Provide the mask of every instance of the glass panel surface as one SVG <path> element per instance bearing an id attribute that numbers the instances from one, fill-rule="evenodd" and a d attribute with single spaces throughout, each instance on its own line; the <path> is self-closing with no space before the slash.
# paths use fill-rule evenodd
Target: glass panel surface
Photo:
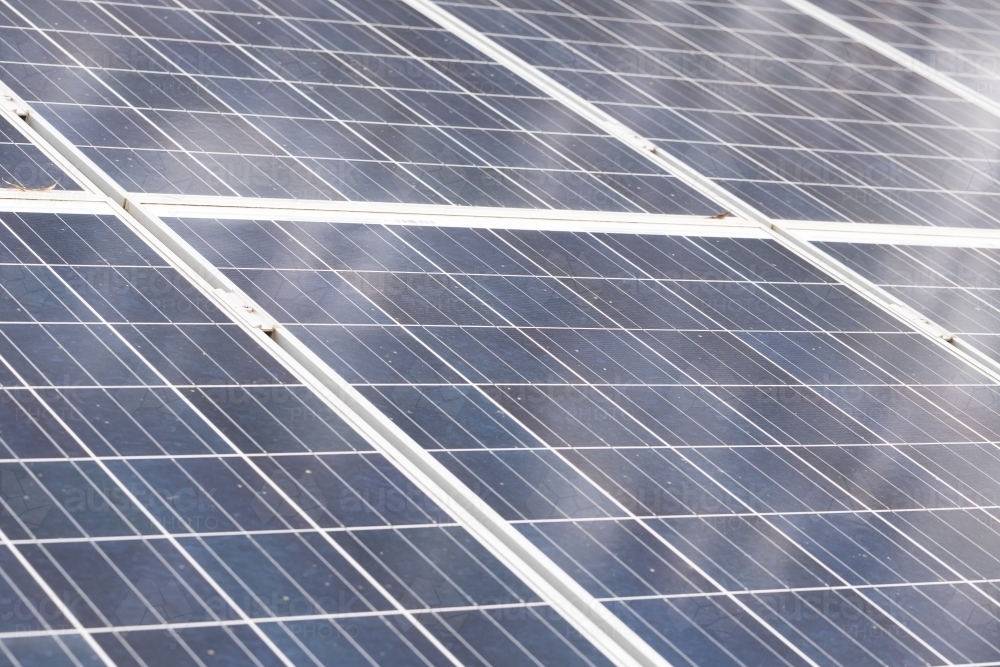
<path id="1" fill-rule="evenodd" d="M 843 243 L 822 243 L 817 245 L 867 278 L 890 292 L 947 329 L 958 334 L 995 358 L 1000 358 L 1000 251 L 992 248 L 930 247 L 926 246 Z"/>
<path id="2" fill-rule="evenodd" d="M 597 2 L 570 0 L 488 0 L 441 5 L 684 161 L 774 218 L 956 226 L 999 226 L 1000 119 L 776 0 L 760 0 L 753 3 L 640 0 Z"/>
<path id="3" fill-rule="evenodd" d="M 80 185 L 58 167 L 7 120 L 0 118 L 0 188 L 20 192 L 43 192 L 81 189 Z"/>
<path id="4" fill-rule="evenodd" d="M 90 0 L 14 0 L 10 10 L 0 11 L 0 30 L 21 47 L 0 69 L 0 76 L 127 191 L 147 193 L 647 212 L 715 214 L 713 205 L 653 165 L 398 2 L 306 0 L 226 3 L 95 2 Z"/>
<path id="5" fill-rule="evenodd" d="M 997 385 L 768 240 L 287 221 L 172 219 L 169 224 L 556 562 L 674 664 L 805 664 L 822 656 L 826 664 L 935 664 L 935 660 L 970 662 L 987 651 L 977 629 L 949 634 L 931 619 L 954 613 L 942 581 L 979 613 L 989 613 L 992 588 L 975 583 L 1000 574 L 994 548 L 1000 481 Z"/>

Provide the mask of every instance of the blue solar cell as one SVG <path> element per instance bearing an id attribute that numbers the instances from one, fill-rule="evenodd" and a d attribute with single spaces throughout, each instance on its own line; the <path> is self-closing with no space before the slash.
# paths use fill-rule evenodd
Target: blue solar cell
<path id="1" fill-rule="evenodd" d="M 60 168 L 34 144 L 7 120 L 0 121 L 0 189 L 19 190 L 81 190 L 80 185 Z M 10 51 L 10 47 L 4 47 L 3 53 Z"/>

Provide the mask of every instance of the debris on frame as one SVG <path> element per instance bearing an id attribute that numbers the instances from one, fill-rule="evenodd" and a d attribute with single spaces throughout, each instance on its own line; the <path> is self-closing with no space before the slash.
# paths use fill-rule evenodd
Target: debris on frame
<path id="1" fill-rule="evenodd" d="M 6 181 L 5 182 L 8 189 L 14 189 L 23 192 L 49 192 L 54 190 L 58 184 L 54 182 L 50 185 L 42 188 L 29 188 L 19 184 Z"/>

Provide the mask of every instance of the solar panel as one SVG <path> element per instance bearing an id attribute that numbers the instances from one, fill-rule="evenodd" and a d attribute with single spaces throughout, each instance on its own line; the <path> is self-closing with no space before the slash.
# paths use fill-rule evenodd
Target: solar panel
<path id="1" fill-rule="evenodd" d="M 697 168 L 773 218 L 964 226 L 996 226 L 997 117 L 776 0 L 745 6 L 711 2 L 569 2 L 523 3 L 493 0 L 487 3 L 438 3 L 444 8 L 647 137 L 670 154 Z"/>
<path id="2" fill-rule="evenodd" d="M 166 221 L 332 367 L 661 653 L 672 664 L 855 664 L 860 660 L 974 662 L 997 657 L 978 626 L 940 624 L 961 607 L 989 615 L 993 587 L 972 582 L 995 577 L 1000 560 L 966 560 L 993 548 L 998 385 L 768 240 L 313 222 L 174 219 Z M 969 547 L 950 551 L 951 538 Z"/>
<path id="3" fill-rule="evenodd" d="M 963 83 L 979 93 L 1000 101 L 1000 69 L 996 64 L 1000 49 L 1000 6 L 993 2 L 962 2 L 945 4 L 922 2 L 895 2 L 861 3 L 849 1 L 822 3 L 825 9 L 880 38 L 934 68 Z"/>
<path id="4" fill-rule="evenodd" d="M 216 6 L 199 3 L 172 6 L 66 0 L 15 2 L 6 23 L 15 39 L 32 44 L 27 62 L 8 63 L 5 80 L 126 190 L 139 193 L 259 197 L 709 214 L 717 212 L 709 202 L 598 130 L 402 5 L 360 1 L 340 3 L 316 0 Z"/>
<path id="5" fill-rule="evenodd" d="M 44 665 L 164 667 L 401 665 L 734 666 L 1000 665 L 996 636 L 1000 587 L 1000 356 L 996 241 L 988 228 L 998 226 L 999 108 L 993 102 L 996 0 L 810 4 L 801 0 L 467 0 L 0 0 L 0 78 L 12 91 L 0 110 L 0 176 L 11 190 L 0 204 L 0 667 Z"/>
<path id="6" fill-rule="evenodd" d="M 570 664 L 608 664 L 507 569 L 343 420 L 108 211 L 104 215 L 0 214 L 2 297 L 0 344 L 2 396 L 0 425 L 4 600 L 15 612 L 4 616 L 0 639 L 6 652 L 59 651 L 90 661 L 100 650 L 118 665 L 237 664 L 336 664 L 373 658 L 385 664 L 474 664 L 484 652 L 505 665 L 532 661 L 539 650 Z M 22 658 L 18 664 L 57 664 Z"/>

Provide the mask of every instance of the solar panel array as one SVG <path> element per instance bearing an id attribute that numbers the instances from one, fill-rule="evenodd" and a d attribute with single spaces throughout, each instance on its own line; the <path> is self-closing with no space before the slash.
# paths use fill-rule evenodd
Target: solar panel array
<path id="1" fill-rule="evenodd" d="M 51 124 L 50 145 L 35 145 L 12 115 L 0 134 L 0 312 L 0 667 L 52 666 L 635 665 L 743 666 L 1000 665 L 1000 318 L 996 298 L 1000 252 L 979 241 L 941 249 L 906 236 L 917 225 L 993 228 L 1000 224 L 1000 117 L 778 0 L 742 3 L 683 0 L 482 0 L 431 4 L 457 17 L 701 175 L 676 176 L 585 116 L 430 19 L 423 0 L 0 0 L 0 79 L 31 105 L 27 125 Z M 953 57 L 970 66 L 954 76 L 973 89 L 988 81 L 994 1 L 838 3 L 823 7 L 922 60 Z M 719 214 L 714 184 L 777 222 L 843 230 L 858 222 L 890 223 L 894 243 L 798 242 Z M 978 364 L 864 295 L 868 280 L 995 359 Z M 127 207 L 85 193 L 100 188 L 63 172 L 47 155 L 58 153 L 119 185 Z M 398 215 L 331 212 L 334 202 L 400 204 Z M 232 298 L 277 324 L 273 337 L 252 327 Z M 859 277 L 841 283 L 823 268 L 844 265 Z"/>
<path id="2" fill-rule="evenodd" d="M 1000 119 L 776 0 L 743 5 L 713 2 L 569 2 L 521 3 L 509 0 L 491 0 L 487 3 L 442 3 L 462 19 L 653 140 L 665 150 L 718 181 L 775 218 L 997 227 L 997 173 Z"/>
<path id="3" fill-rule="evenodd" d="M 976 629 L 939 625 L 957 607 L 991 614 L 993 589 L 971 582 L 995 577 L 1000 560 L 966 561 L 972 554 L 948 552 L 953 539 L 985 544 L 999 538 L 991 519 L 1000 481 L 988 472 L 971 480 L 974 469 L 997 470 L 998 386 L 768 241 L 260 221 L 168 220 L 169 224 L 481 496 L 675 664 L 808 664 L 802 654 L 842 664 L 943 659 L 961 664 L 998 656 Z M 834 607 L 837 614 L 802 611 Z"/>

